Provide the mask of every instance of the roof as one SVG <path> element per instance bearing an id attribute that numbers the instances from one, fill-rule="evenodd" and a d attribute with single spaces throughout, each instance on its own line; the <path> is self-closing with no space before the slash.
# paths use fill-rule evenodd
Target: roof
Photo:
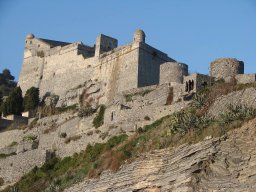
<path id="1" fill-rule="evenodd" d="M 57 41 L 45 39 L 39 38 L 39 40 L 54 47 L 59 46 L 65 46 L 73 43 L 65 42 Z"/>

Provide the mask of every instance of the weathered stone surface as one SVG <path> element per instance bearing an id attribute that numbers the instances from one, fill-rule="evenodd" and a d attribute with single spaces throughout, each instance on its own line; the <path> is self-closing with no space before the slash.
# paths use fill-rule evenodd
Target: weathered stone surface
<path id="1" fill-rule="evenodd" d="M 189 191 L 232 191 L 240 192 L 244 191 L 253 192 L 256 188 L 256 179 L 255 175 L 256 155 L 255 151 L 256 143 L 254 138 L 256 135 L 256 118 L 240 128 L 230 132 L 224 137 L 205 140 L 196 144 L 190 145 L 186 144 L 177 148 L 160 150 L 155 151 L 149 154 L 142 155 L 133 163 L 122 166 L 118 172 L 114 173 L 107 171 L 102 174 L 99 179 L 86 180 L 64 191 L 67 192 L 94 192 L 117 191 L 121 192 L 158 190 L 162 192 L 169 191 L 178 191 L 182 192 Z"/>
<path id="2" fill-rule="evenodd" d="M 235 105 L 239 106 L 240 105 L 244 105 L 248 107 L 256 108 L 256 89 L 254 88 L 250 88 L 243 90 L 230 93 L 230 94 L 217 98 L 213 105 L 210 107 L 209 111 L 209 115 L 216 117 L 220 115 L 221 114 L 226 112 L 229 105 Z"/>
<path id="3" fill-rule="evenodd" d="M 210 76 L 212 77 L 216 77 L 214 78 L 219 79 L 223 78 L 224 79 L 228 77 L 234 77 L 238 74 L 243 74 L 244 72 L 244 64 L 243 62 L 233 58 L 224 58 L 220 59 L 217 59 L 210 64 Z"/>

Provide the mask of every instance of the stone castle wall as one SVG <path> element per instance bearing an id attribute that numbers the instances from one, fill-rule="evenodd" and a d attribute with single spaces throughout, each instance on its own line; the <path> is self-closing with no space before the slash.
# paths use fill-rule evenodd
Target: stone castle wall
<path id="1" fill-rule="evenodd" d="M 102 101 L 104 103 L 114 98 L 117 93 L 134 88 L 159 84 L 160 78 L 160 65 L 166 62 L 174 62 L 176 61 L 168 57 L 168 55 L 150 46 L 145 43 L 145 33 L 139 30 L 137 32 L 140 38 L 136 37 L 133 42 L 124 46 L 117 47 L 118 42 L 114 38 L 103 35 L 97 36 L 96 46 L 92 47 L 79 43 L 68 43 L 42 39 L 38 39 L 33 37 L 26 38 L 24 57 L 24 61 L 18 85 L 22 88 L 24 94 L 31 86 L 39 87 L 41 97 L 47 94 L 53 94 L 62 97 L 70 90 L 90 80 L 101 82 L 102 85 L 101 90 L 104 94 Z M 183 74 L 176 74 L 177 78 L 172 80 L 179 81 Z"/>
<path id="2" fill-rule="evenodd" d="M 174 62 L 176 61 L 170 58 L 164 53 L 150 46 L 145 43 L 142 42 L 138 45 L 140 46 L 139 53 L 138 73 L 138 87 L 150 86 L 151 85 L 159 84 L 160 76 L 160 65 L 164 63 L 170 61 L 170 62 Z"/>

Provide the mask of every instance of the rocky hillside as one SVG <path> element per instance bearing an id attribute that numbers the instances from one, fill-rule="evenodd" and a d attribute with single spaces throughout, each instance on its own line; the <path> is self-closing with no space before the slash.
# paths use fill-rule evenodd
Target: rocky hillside
<path id="1" fill-rule="evenodd" d="M 166 97 L 159 100 L 159 91 L 163 87 L 156 87 L 149 90 L 121 95 L 117 106 L 100 106 L 91 112 L 86 108 L 55 108 L 59 112 L 54 115 L 49 115 L 39 119 L 31 119 L 28 127 L 15 128 L 1 132 L 0 149 L 0 188 L 3 192 L 16 191 L 22 192 L 39 191 L 51 192 L 56 191 L 134 191 L 230 191 L 254 191 L 256 177 L 254 176 L 256 159 L 254 149 L 256 144 L 254 140 L 256 124 L 256 84 L 239 84 L 219 82 L 202 90 L 196 94 L 186 96 L 187 99 L 179 100 L 169 106 L 166 102 Z M 113 108 L 121 106 L 120 113 L 116 120 L 107 125 L 105 117 Z M 133 127 L 129 122 L 121 119 L 136 111 L 133 121 L 138 121 L 140 126 Z M 162 102 L 160 113 L 152 113 L 153 109 Z M 169 90 L 166 89 L 166 96 L 170 95 Z"/>
<path id="2" fill-rule="evenodd" d="M 237 129 L 230 131 L 225 136 L 214 138 L 207 138 L 203 141 L 192 145 L 185 144 L 177 148 L 171 148 L 160 150 L 156 150 L 146 154 L 140 155 L 137 160 L 130 164 L 124 165 L 118 172 L 114 173 L 106 171 L 97 179 L 86 180 L 64 191 L 67 192 L 79 192 L 83 191 L 90 192 L 112 191 L 125 192 L 131 191 L 135 192 L 151 192 L 178 191 L 182 192 L 187 191 L 228 191 L 232 192 L 239 191 L 255 191 L 256 187 L 256 143 L 255 139 L 256 133 L 256 118 Z"/>

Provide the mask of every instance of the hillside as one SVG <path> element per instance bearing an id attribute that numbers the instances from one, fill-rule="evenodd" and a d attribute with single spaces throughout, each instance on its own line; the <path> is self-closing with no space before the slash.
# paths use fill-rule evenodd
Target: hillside
<path id="1" fill-rule="evenodd" d="M 256 130 L 256 118 L 241 127 L 228 132 L 225 136 L 208 139 L 195 144 L 190 145 L 187 143 L 178 147 L 152 151 L 152 152 L 140 155 L 135 161 L 122 167 L 118 172 L 114 173 L 107 171 L 102 174 L 99 179 L 86 180 L 64 191 L 66 192 L 73 192 L 84 191 L 88 192 L 113 191 L 138 191 L 142 192 L 175 191 L 235 191 L 255 191 L 256 185 L 256 172 L 255 168 L 256 160 L 256 154 L 255 150 L 256 144 L 255 140 Z"/>
<path id="2" fill-rule="evenodd" d="M 254 186 L 255 181 L 252 170 L 254 169 L 255 157 L 253 150 L 256 144 L 253 139 L 255 134 L 256 116 L 256 83 L 246 84 L 226 83 L 219 81 L 195 94 L 192 100 L 164 106 L 167 110 L 143 121 L 144 125 L 134 130 L 125 129 L 125 125 L 129 125 L 129 121 L 124 121 L 116 127 L 102 124 L 95 128 L 94 121 L 100 122 L 104 112 L 104 107 L 100 107 L 97 111 L 88 116 L 80 115 L 76 108 L 55 108 L 57 112 L 45 117 L 31 121 L 29 126 L 11 130 L 0 133 L 2 139 L 0 143 L 0 170 L 2 190 L 6 192 L 11 190 L 26 191 L 156 191 L 205 191 L 209 190 L 226 191 L 250 191 Z M 133 102 L 146 102 L 155 97 L 161 87 L 151 87 L 150 91 L 146 90 L 138 92 L 130 93 Z M 162 100 L 151 100 L 153 104 Z M 127 92 L 122 96 L 127 99 Z M 128 105 L 131 101 L 124 99 Z M 150 109 L 145 106 L 144 110 Z"/>

